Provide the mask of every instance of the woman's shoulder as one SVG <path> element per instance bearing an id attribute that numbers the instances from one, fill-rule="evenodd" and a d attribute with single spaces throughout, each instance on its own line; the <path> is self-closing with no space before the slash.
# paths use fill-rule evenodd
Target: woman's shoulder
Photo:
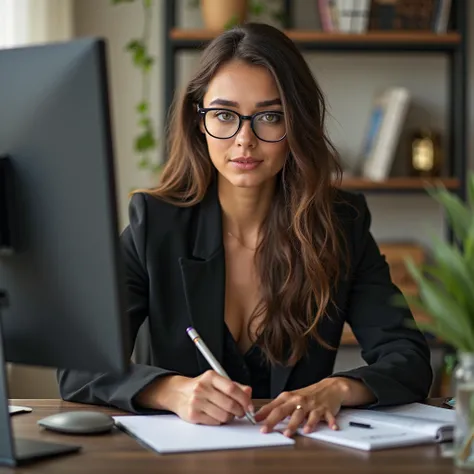
<path id="1" fill-rule="evenodd" d="M 143 191 L 134 193 L 131 198 L 129 206 L 129 225 L 131 229 L 144 228 L 148 229 L 153 228 L 156 232 L 165 233 L 175 228 L 185 226 L 191 217 L 196 208 L 200 204 L 192 205 L 180 205 L 164 199 L 155 195 L 151 192 L 147 192 Z"/>
<path id="2" fill-rule="evenodd" d="M 344 222 L 351 223 L 366 219 L 370 214 L 365 197 L 362 193 L 342 190 L 336 188 L 333 202 L 334 204 L 334 211 L 337 217 Z"/>
<path id="3" fill-rule="evenodd" d="M 358 192 L 352 192 L 341 190 L 337 190 L 334 201 L 334 210 L 336 218 L 339 224 L 339 228 L 342 232 L 345 241 L 353 253 L 357 254 L 362 251 L 370 235 L 370 230 L 372 217 L 364 195 Z"/>

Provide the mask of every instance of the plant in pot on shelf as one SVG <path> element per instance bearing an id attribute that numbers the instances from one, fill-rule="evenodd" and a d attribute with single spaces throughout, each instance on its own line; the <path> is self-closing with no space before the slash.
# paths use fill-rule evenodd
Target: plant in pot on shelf
<path id="1" fill-rule="evenodd" d="M 257 18 L 267 14 L 273 19 L 280 23 L 283 23 L 283 13 L 281 9 L 276 9 L 271 7 L 267 0 L 191 0 L 190 5 L 194 7 L 200 6 L 200 8 L 205 28 L 214 31 L 219 31 L 228 29 L 238 24 L 244 23 L 250 14 Z"/>
<path id="2" fill-rule="evenodd" d="M 419 291 L 417 296 L 405 297 L 410 306 L 421 310 L 429 316 L 428 321 L 418 322 L 420 329 L 428 331 L 450 345 L 457 353 L 457 363 L 454 373 L 456 403 L 455 444 L 454 460 L 457 466 L 474 468 L 474 172 L 468 176 L 468 198 L 466 204 L 455 194 L 442 187 L 431 187 L 426 190 L 441 206 L 446 213 L 454 236 L 453 242 L 448 242 L 441 239 L 434 239 L 431 262 L 418 267 L 411 259 L 406 260 L 407 269 L 416 281 Z"/>

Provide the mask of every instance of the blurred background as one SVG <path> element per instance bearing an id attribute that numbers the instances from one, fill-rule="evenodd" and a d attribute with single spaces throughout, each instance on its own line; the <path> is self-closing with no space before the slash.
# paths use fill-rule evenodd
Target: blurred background
<path id="1" fill-rule="evenodd" d="M 194 70 L 202 46 L 219 32 L 241 21 L 263 21 L 283 29 L 300 47 L 326 97 L 329 112 L 327 130 L 340 155 L 344 170 L 343 188 L 366 194 L 372 214 L 372 231 L 389 263 L 394 280 L 406 294 L 416 294 L 417 288 L 404 268 L 403 259 L 410 254 L 418 263 L 429 259 L 433 235 L 450 238 L 443 212 L 426 193 L 424 187 L 427 182 L 440 182 L 464 198 L 466 173 L 471 168 L 474 143 L 470 132 L 474 107 L 471 91 L 474 84 L 474 66 L 470 58 L 474 39 L 466 33 L 474 28 L 474 16 L 468 0 L 50 0 L 0 0 L 0 49 L 91 36 L 105 37 L 108 42 L 110 87 L 119 195 L 120 222 L 122 229 L 128 222 L 128 194 L 133 188 L 154 185 L 165 160 L 164 147 L 167 112 L 174 94 L 179 92 Z M 9 366 L 10 397 L 15 398 L 58 398 L 55 371 L 35 367 Z M 443 343 L 429 335 L 436 377 L 432 394 L 442 395 L 450 391 L 449 379 L 446 375 L 445 350 Z M 336 370 L 364 364 L 357 343 L 348 327 L 338 354 Z"/>

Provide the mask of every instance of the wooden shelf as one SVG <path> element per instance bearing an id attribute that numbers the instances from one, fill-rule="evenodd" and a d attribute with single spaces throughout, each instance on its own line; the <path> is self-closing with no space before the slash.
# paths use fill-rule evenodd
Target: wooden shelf
<path id="1" fill-rule="evenodd" d="M 460 185 L 458 178 L 433 178 L 397 177 L 389 178 L 383 181 L 374 181 L 362 178 L 343 178 L 340 188 L 348 190 L 377 191 L 425 191 L 426 186 L 433 184 L 442 183 L 447 189 L 454 190 L 458 189 Z"/>
<path id="2" fill-rule="evenodd" d="M 400 32 L 372 31 L 364 34 L 338 33 L 327 33 L 316 30 L 305 30 L 292 29 L 283 31 L 294 41 L 307 49 L 324 50 L 336 49 L 343 50 L 385 50 L 389 49 L 410 50 L 448 50 L 456 48 L 461 42 L 460 34 L 453 32 L 442 34 L 437 34 L 429 32 Z M 222 32 L 203 29 L 191 29 L 175 28 L 170 31 L 170 38 L 178 47 L 197 46 L 201 43 L 211 40 Z"/>

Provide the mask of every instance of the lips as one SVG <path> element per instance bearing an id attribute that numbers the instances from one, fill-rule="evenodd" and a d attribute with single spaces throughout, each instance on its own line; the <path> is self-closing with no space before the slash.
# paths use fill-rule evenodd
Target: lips
<path id="1" fill-rule="evenodd" d="M 230 160 L 233 162 L 245 164 L 251 164 L 260 162 L 262 160 L 258 160 L 251 157 L 240 157 Z"/>

